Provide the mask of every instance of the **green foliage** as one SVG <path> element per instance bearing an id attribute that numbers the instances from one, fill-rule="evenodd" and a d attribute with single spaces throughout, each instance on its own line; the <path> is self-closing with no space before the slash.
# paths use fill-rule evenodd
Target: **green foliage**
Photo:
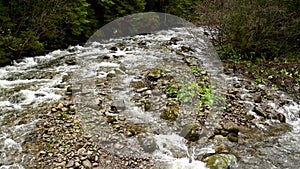
<path id="1" fill-rule="evenodd" d="M 218 35 L 211 37 L 216 45 L 220 46 L 218 51 L 227 58 L 238 57 L 242 59 L 268 58 L 282 57 L 288 55 L 292 55 L 299 52 L 299 42 L 300 32 L 298 31 L 300 24 L 300 14 L 298 11 L 300 6 L 298 1 L 258 0 L 253 1 L 241 0 L 227 0 L 215 1 L 203 0 L 203 3 L 199 7 L 198 15 L 199 20 L 198 24 L 212 26 L 207 31 L 217 31 Z"/>
<path id="2" fill-rule="evenodd" d="M 168 13 L 181 17 L 182 17 L 189 20 L 193 20 L 195 15 L 193 15 L 195 11 L 198 4 L 200 4 L 201 0 L 174 0 L 170 1 L 167 2 L 169 2 L 167 6 L 166 7 L 166 11 L 164 12 Z"/>
<path id="3" fill-rule="evenodd" d="M 29 56 L 41 54 L 46 50 L 65 47 L 69 44 L 76 44 L 86 40 L 93 32 L 94 27 L 93 25 L 96 21 L 92 19 L 93 12 L 90 10 L 89 5 L 85 0 L 77 0 L 73 1 L 55 0 L 50 1 L 36 0 L 23 1 L 15 0 L 10 0 L 6 1 L 0 1 L 0 8 L 1 12 L 0 17 L 0 35 L 1 33 L 0 44 L 1 63 L 9 61 L 7 60 L 16 59 L 25 56 Z"/>
<path id="4" fill-rule="evenodd" d="M 202 106 L 213 106 L 216 100 L 224 100 L 225 98 L 215 93 L 213 93 L 212 86 L 200 86 L 198 83 L 194 82 L 186 82 L 188 83 L 184 83 L 170 84 L 166 89 L 166 94 L 170 95 L 174 95 L 175 94 L 178 99 L 185 103 L 193 103 L 191 102 L 197 103 L 197 108 L 195 109 L 199 112 Z"/>
<path id="5" fill-rule="evenodd" d="M 97 15 L 97 19 L 101 21 L 104 24 L 126 15 L 132 14 L 134 13 L 143 12 L 145 8 L 145 0 L 100 0 L 96 1 L 90 0 L 89 1 L 92 5 L 92 7 Z"/>

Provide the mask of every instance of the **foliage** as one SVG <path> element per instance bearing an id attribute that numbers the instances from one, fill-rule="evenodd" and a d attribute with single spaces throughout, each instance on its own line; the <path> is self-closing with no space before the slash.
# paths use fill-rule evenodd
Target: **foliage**
<path id="1" fill-rule="evenodd" d="M 102 25 L 109 22 L 126 15 L 141 12 L 143 12 L 145 8 L 145 0 L 88 0 L 88 1 L 91 5 L 91 6 L 94 10 L 98 20 L 102 23 Z"/>
<path id="2" fill-rule="evenodd" d="M 90 24 L 92 20 L 92 11 L 89 10 L 89 4 L 84 0 L 67 1 L 63 0 L 54 0 L 50 1 L 36 0 L 21 1 L 17 0 L 7 0 L 9 1 L 0 0 L 0 7 L 1 12 L 0 16 L 1 34 L 0 41 L 0 45 L 1 63 L 9 61 L 12 59 L 17 59 L 24 56 L 29 56 L 41 54 L 46 50 L 65 47 L 69 44 L 76 44 L 90 36 L 93 31 L 93 26 Z"/>
<path id="3" fill-rule="evenodd" d="M 197 5 L 201 3 L 201 0 L 146 0 L 146 7 L 145 5 L 146 11 L 154 11 L 158 12 L 169 13 L 177 16 L 182 17 L 188 20 L 194 20 L 196 15 L 194 15 Z"/>
<path id="4" fill-rule="evenodd" d="M 198 83 L 194 82 L 186 82 L 188 83 L 184 83 L 170 84 L 166 89 L 166 94 L 170 95 L 174 95 L 175 94 L 178 99 L 184 103 L 197 103 L 197 108 L 195 109 L 199 112 L 202 106 L 213 106 L 216 100 L 224 100 L 224 98 L 217 94 L 213 92 L 212 87 L 213 86 L 200 86 Z"/>
<path id="5" fill-rule="evenodd" d="M 226 57 L 232 57 L 232 55 L 238 54 L 241 59 L 253 59 L 258 57 L 265 58 L 270 58 L 286 56 L 287 54 L 295 52 L 295 53 L 299 52 L 299 39 L 300 35 L 298 30 L 300 22 L 300 15 L 298 11 L 300 5 L 299 1 L 257 0 L 253 1 L 241 0 L 230 0 L 212 1 L 204 0 L 202 4 L 198 6 L 199 24 L 209 25 L 210 26 L 209 30 L 216 45 L 220 46 L 218 51 L 222 51 L 222 55 Z M 234 54 L 231 52 L 233 51 L 237 52 Z M 215 32 L 219 33 L 216 36 Z"/>

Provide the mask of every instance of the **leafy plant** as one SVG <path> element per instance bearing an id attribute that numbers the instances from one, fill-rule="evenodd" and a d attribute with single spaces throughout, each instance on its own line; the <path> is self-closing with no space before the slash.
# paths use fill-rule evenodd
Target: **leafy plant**
<path id="1" fill-rule="evenodd" d="M 262 83 L 263 82 L 263 78 L 260 76 L 256 76 L 255 82 L 256 81 L 258 83 Z"/>

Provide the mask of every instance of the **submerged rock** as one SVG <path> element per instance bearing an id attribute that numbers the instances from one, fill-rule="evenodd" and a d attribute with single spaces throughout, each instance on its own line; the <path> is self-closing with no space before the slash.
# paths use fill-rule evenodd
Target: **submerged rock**
<path id="1" fill-rule="evenodd" d="M 143 149 L 146 152 L 151 153 L 155 151 L 158 147 L 158 145 L 156 143 L 154 138 L 149 136 L 147 137 L 138 137 L 139 144 Z"/>

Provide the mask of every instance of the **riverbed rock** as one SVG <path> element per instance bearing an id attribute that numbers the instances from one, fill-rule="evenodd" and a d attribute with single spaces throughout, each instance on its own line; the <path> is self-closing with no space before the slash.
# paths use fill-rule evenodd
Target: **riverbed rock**
<path id="1" fill-rule="evenodd" d="M 209 156 L 203 159 L 203 161 L 207 164 L 205 165 L 211 169 L 228 169 L 232 167 L 236 166 L 237 160 L 237 159 L 234 155 L 228 154 L 216 154 Z"/>
<path id="2" fill-rule="evenodd" d="M 154 69 L 150 70 L 151 71 L 147 74 L 147 78 L 151 81 L 156 81 L 160 78 L 162 77 L 162 73 L 161 70 L 157 69 Z"/>
<path id="3" fill-rule="evenodd" d="M 163 119 L 173 121 L 177 120 L 177 119 L 179 116 L 179 107 L 175 106 L 171 106 L 169 107 L 168 107 L 162 112 L 160 117 Z"/>
<path id="4" fill-rule="evenodd" d="M 138 137 L 139 144 L 143 149 L 145 152 L 150 153 L 154 152 L 158 147 L 157 143 L 156 145 L 155 139 L 151 136 L 142 136 Z"/>
<path id="5" fill-rule="evenodd" d="M 76 65 L 77 63 L 76 58 L 70 58 L 68 59 L 64 62 L 68 65 Z"/>
<path id="6" fill-rule="evenodd" d="M 253 110 L 256 114 L 265 118 L 267 118 L 268 115 L 267 112 L 264 111 L 261 107 L 257 106 L 256 105 L 253 109 Z"/>
<path id="7" fill-rule="evenodd" d="M 82 161 L 84 162 L 82 163 L 85 168 L 90 169 L 92 168 L 92 165 L 90 161 L 88 160 L 84 160 L 86 161 Z"/>
<path id="8" fill-rule="evenodd" d="M 224 129 L 232 133 L 238 133 L 239 131 L 239 126 L 237 126 L 234 122 L 230 121 L 229 121 L 225 123 L 224 122 L 223 127 Z"/>
<path id="9" fill-rule="evenodd" d="M 200 135 L 202 128 L 199 124 L 192 123 L 184 125 L 179 135 L 185 138 L 186 140 L 196 142 L 194 141 L 198 141 L 200 139 Z"/>

